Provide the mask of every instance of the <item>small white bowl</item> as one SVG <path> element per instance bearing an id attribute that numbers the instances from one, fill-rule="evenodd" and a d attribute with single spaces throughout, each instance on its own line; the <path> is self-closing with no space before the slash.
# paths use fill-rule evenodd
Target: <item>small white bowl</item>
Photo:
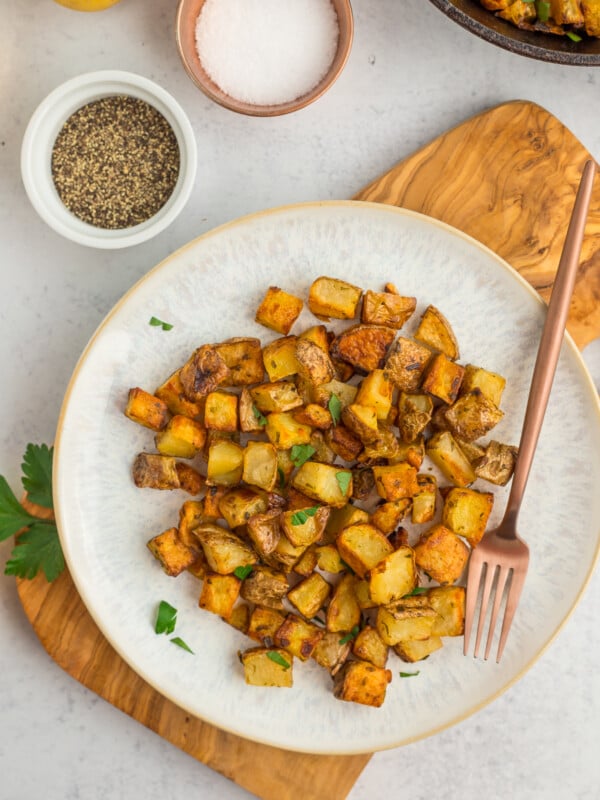
<path id="1" fill-rule="evenodd" d="M 166 228 L 179 214 L 188 200 L 195 180 L 197 164 L 196 143 L 191 125 L 183 109 L 169 93 L 153 82 L 141 76 L 123 71 L 99 71 L 81 75 L 64 83 L 51 92 L 36 109 L 26 129 L 21 150 L 21 168 L 22 178 L 28 197 L 41 218 L 58 233 L 80 244 L 97 248 L 116 249 L 138 244 L 151 238 Z M 179 176 L 170 198 L 154 216 L 140 224 L 124 229 L 104 229 L 88 224 L 69 211 L 60 199 L 54 184 L 51 171 L 52 150 L 57 136 L 64 122 L 78 109 L 95 100 L 114 95 L 126 95 L 140 99 L 151 105 L 165 117 L 177 139 L 180 155 Z"/>

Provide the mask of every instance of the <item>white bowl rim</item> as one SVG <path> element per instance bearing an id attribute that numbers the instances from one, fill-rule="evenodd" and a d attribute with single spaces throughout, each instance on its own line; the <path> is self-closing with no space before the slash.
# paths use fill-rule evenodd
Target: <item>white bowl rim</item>
<path id="1" fill-rule="evenodd" d="M 189 198 L 195 181 L 197 166 L 196 142 L 192 126 L 184 110 L 171 94 L 150 79 L 134 73 L 118 70 L 102 70 L 82 74 L 70 79 L 58 86 L 48 94 L 35 110 L 27 126 L 21 148 L 21 171 L 24 187 L 31 203 L 42 219 L 56 232 L 79 244 L 104 249 L 122 248 L 146 241 L 166 228 L 179 214 Z M 133 227 L 113 230 L 97 228 L 84 222 L 68 211 L 59 198 L 53 183 L 47 159 L 61 124 L 79 108 L 95 99 L 116 94 L 123 94 L 138 97 L 152 105 L 166 118 L 176 136 L 180 152 L 180 168 L 178 180 L 170 197 L 162 208 L 151 218 Z"/>

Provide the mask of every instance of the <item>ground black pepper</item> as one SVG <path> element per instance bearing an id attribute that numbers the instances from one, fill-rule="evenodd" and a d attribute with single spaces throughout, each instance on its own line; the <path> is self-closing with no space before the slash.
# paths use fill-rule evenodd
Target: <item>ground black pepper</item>
<path id="1" fill-rule="evenodd" d="M 64 205 L 80 219 L 99 228 L 120 229 L 131 227 L 152 217 L 168 201 L 179 176 L 180 154 L 175 134 L 166 119 L 153 106 L 138 98 L 127 96 L 109 96 L 85 105 L 69 117 L 58 134 L 52 153 L 52 174 L 55 186 Z"/>

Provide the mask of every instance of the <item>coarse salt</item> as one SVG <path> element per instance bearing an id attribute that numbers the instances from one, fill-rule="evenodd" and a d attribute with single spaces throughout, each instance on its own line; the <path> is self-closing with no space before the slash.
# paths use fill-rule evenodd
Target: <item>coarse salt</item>
<path id="1" fill-rule="evenodd" d="M 330 0 L 205 0 L 196 24 L 196 44 L 199 58 L 208 75 L 223 91 L 235 99 L 255 105 L 276 105 L 292 101 L 310 92 L 323 78 L 333 62 L 338 45 L 339 27 L 336 12 Z"/>

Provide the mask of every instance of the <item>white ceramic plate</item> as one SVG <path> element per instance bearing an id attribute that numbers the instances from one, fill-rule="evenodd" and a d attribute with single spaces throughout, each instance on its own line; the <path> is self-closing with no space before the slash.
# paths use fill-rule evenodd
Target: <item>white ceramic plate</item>
<path id="1" fill-rule="evenodd" d="M 236 651 L 253 643 L 212 614 L 198 610 L 199 582 L 189 575 L 169 579 L 144 546 L 150 537 L 175 524 L 179 508 L 187 494 L 136 489 L 131 478 L 132 460 L 139 451 L 153 449 L 153 433 L 134 424 L 122 415 L 129 387 L 140 386 L 152 392 L 199 344 L 241 335 L 259 336 L 266 343 L 277 336 L 254 323 L 254 313 L 268 285 L 277 285 L 305 297 L 312 279 L 327 273 L 379 291 L 387 280 L 420 299 L 415 319 L 429 302 L 439 307 L 452 323 L 461 347 L 461 362 L 483 365 L 508 377 L 502 405 L 506 414 L 493 437 L 509 443 L 518 443 L 530 377 L 544 315 L 544 305 L 526 283 L 493 253 L 459 232 L 429 218 L 389 206 L 344 202 L 302 205 L 273 210 L 228 224 L 183 247 L 143 278 L 112 310 L 84 352 L 66 395 L 56 442 L 55 504 L 63 548 L 79 593 L 103 633 L 134 670 L 163 694 L 190 713 L 241 736 L 289 749 L 317 753 L 356 753 L 392 747 L 431 734 L 458 721 L 488 703 L 523 674 L 545 648 L 574 607 L 593 568 L 599 550 L 600 418 L 596 391 L 570 338 L 565 342 L 519 525 L 531 548 L 531 566 L 522 599 L 501 665 L 462 656 L 462 639 L 446 639 L 444 648 L 422 664 L 404 665 L 392 654 L 388 665 L 394 674 L 383 708 L 375 709 L 335 700 L 328 674 L 313 663 L 295 663 L 293 689 L 250 688 L 244 682 Z M 177 633 L 195 650 L 193 656 L 152 632 L 157 605 L 163 598 L 178 609 Z M 499 521 L 507 488 L 498 489 L 492 524 Z M 175 325 L 168 333 L 147 323 L 152 315 Z M 314 318 L 304 310 L 296 329 L 314 324 Z M 400 679 L 399 671 L 421 672 L 416 678 Z"/>

